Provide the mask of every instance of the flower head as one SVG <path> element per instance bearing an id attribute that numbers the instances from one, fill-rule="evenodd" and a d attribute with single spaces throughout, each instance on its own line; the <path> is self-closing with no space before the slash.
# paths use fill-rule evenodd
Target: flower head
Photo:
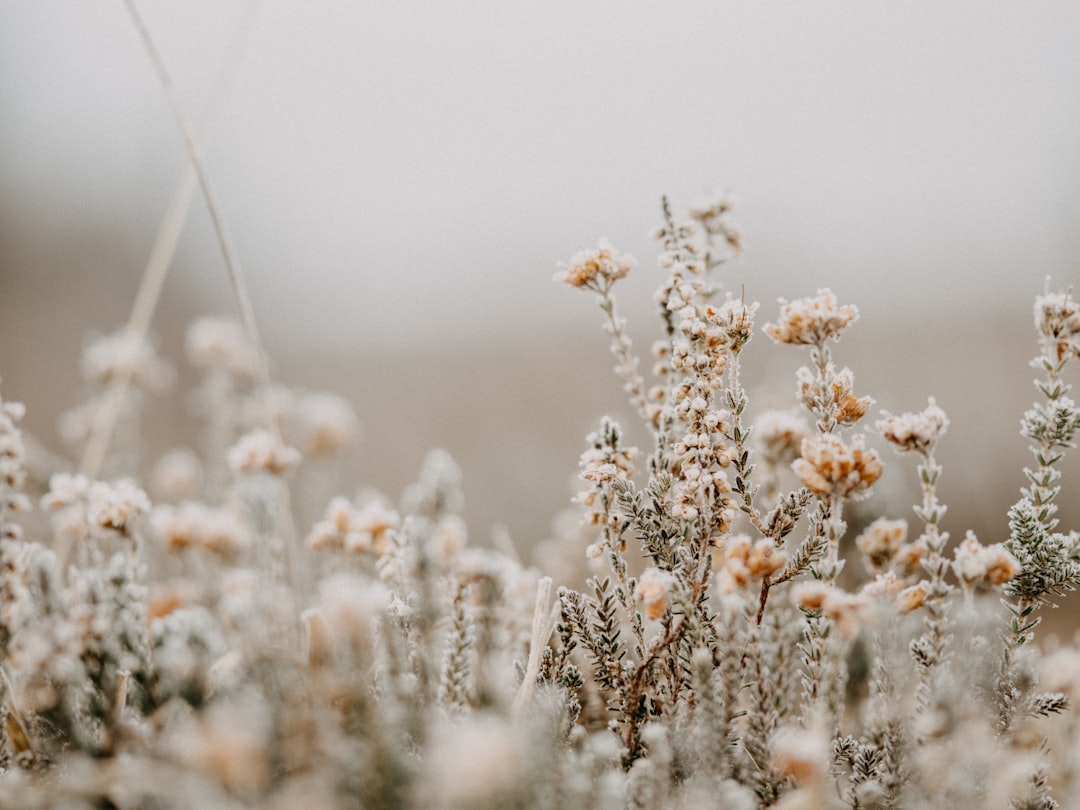
<path id="1" fill-rule="evenodd" d="M 1020 571 L 1020 564 L 1008 549 L 1001 543 L 983 546 L 973 532 L 969 531 L 954 553 L 953 571 L 965 586 L 970 588 L 981 584 L 1002 585 L 1012 579 Z"/>
<path id="2" fill-rule="evenodd" d="M 574 255 L 568 265 L 559 265 L 562 269 L 555 277 L 556 281 L 564 282 L 576 287 L 599 290 L 608 288 L 616 281 L 626 276 L 636 263 L 632 256 L 619 254 L 607 241 L 601 241 L 596 249 L 581 251 Z"/>
<path id="3" fill-rule="evenodd" d="M 887 568 L 897 553 L 904 544 L 907 536 L 907 523 L 903 520 L 890 520 L 882 518 L 871 523 L 856 540 L 857 547 L 866 557 L 872 569 L 881 570 Z"/>
<path id="4" fill-rule="evenodd" d="M 865 448 L 862 436 L 856 436 L 848 447 L 839 437 L 828 434 L 815 437 L 804 438 L 802 442 L 802 456 L 792 463 L 792 468 L 806 487 L 819 496 L 848 497 L 866 492 L 882 474 L 883 466 L 878 455 L 874 450 Z"/>
<path id="5" fill-rule="evenodd" d="M 722 329 L 728 340 L 728 345 L 731 351 L 738 353 L 752 338 L 754 317 L 759 307 L 757 301 L 747 305 L 743 300 L 732 298 L 729 293 L 726 300 L 717 310 L 711 307 L 706 308 L 705 314 L 707 319 Z"/>
<path id="6" fill-rule="evenodd" d="M 635 599 L 644 604 L 647 616 L 651 619 L 657 619 L 661 617 L 668 606 L 670 593 L 676 582 L 674 575 L 670 572 L 651 567 L 645 570 L 639 578 L 634 593 Z"/>
<path id="7" fill-rule="evenodd" d="M 300 453 L 294 448 L 286 446 L 269 432 L 262 429 L 257 429 L 241 437 L 228 452 L 228 462 L 235 475 L 248 475 L 259 472 L 284 476 L 300 461 Z"/>
<path id="8" fill-rule="evenodd" d="M 887 440 L 893 444 L 898 452 L 914 451 L 926 455 L 932 450 L 938 440 L 944 433 L 949 423 L 945 413 L 931 397 L 927 408 L 917 413 L 906 412 L 902 415 L 896 416 L 883 411 L 883 418 L 876 423 L 877 428 Z"/>
<path id="9" fill-rule="evenodd" d="M 838 340 L 844 329 L 858 317 L 858 309 L 852 305 L 838 306 L 836 296 L 829 289 L 821 289 L 816 296 L 789 301 L 780 298 L 781 310 L 779 322 L 765 325 L 764 330 L 775 342 L 796 345 L 822 345 L 827 339 Z"/>

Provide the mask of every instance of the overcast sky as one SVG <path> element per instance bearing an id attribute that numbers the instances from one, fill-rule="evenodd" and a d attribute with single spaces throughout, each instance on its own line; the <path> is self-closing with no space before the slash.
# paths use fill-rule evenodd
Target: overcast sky
<path id="1" fill-rule="evenodd" d="M 681 205 L 718 187 L 734 191 L 748 248 L 730 280 L 766 304 L 828 285 L 872 315 L 969 309 L 1027 312 L 1047 273 L 1066 283 L 1076 277 L 1080 208 L 1080 4 L 1067 0 L 1029 4 L 999 2 L 541 3 L 537 2 L 259 3 L 233 86 L 222 104 L 206 157 L 262 320 L 270 324 L 270 350 L 322 341 L 373 346 L 550 328 L 593 316 L 550 282 L 557 261 L 603 236 L 638 256 L 643 267 L 624 295 L 629 311 L 646 311 L 658 277 L 647 232 L 658 220 L 661 193 Z M 0 4 L 0 210 L 5 238 L 58 239 L 70 228 L 95 230 L 124 245 L 135 276 L 185 160 L 180 137 L 122 2 L 10 0 Z M 245 3 L 140 1 L 189 116 L 199 121 Z M 197 201 L 183 242 L 175 281 L 224 309 L 227 286 L 205 214 Z M 0 273 L 41 278 L 43 269 L 8 261 Z"/>

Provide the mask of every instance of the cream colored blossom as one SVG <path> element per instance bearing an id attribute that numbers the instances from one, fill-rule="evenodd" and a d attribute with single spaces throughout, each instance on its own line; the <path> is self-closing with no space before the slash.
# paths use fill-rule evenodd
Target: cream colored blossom
<path id="1" fill-rule="evenodd" d="M 862 437 L 855 436 L 849 447 L 839 438 L 831 434 L 804 438 L 801 449 L 803 456 L 792 463 L 792 468 L 806 487 L 819 496 L 848 497 L 866 492 L 882 474 L 883 466 L 878 455 L 874 450 L 865 448 Z"/>
<path id="2" fill-rule="evenodd" d="M 745 563 L 750 574 L 755 578 L 760 579 L 772 575 L 784 567 L 788 559 L 785 551 L 778 549 L 773 538 L 764 538 L 757 541 L 751 549 Z"/>
<path id="3" fill-rule="evenodd" d="M 930 452 L 945 431 L 949 423 L 945 412 L 930 397 L 928 407 L 919 413 L 906 412 L 898 417 L 883 411 L 883 418 L 876 423 L 877 428 L 884 438 L 893 444 L 899 452 L 915 451 L 925 455 Z"/>
<path id="4" fill-rule="evenodd" d="M 761 449 L 762 456 L 766 462 L 776 466 L 789 464 L 800 456 L 802 439 L 810 435 L 810 429 L 806 420 L 796 409 L 772 410 L 763 412 L 754 423 L 753 438 Z"/>
<path id="5" fill-rule="evenodd" d="M 174 369 L 168 361 L 159 357 L 153 344 L 149 340 L 133 341 L 125 331 L 97 338 L 84 347 L 80 368 L 83 379 L 102 387 L 118 374 L 124 374 L 134 385 L 143 390 L 155 393 L 161 393 L 169 389 L 175 377 Z"/>
<path id="6" fill-rule="evenodd" d="M 903 588 L 903 582 L 892 571 L 877 574 L 874 578 L 861 587 L 859 593 L 865 597 L 877 599 L 894 599 Z"/>
<path id="7" fill-rule="evenodd" d="M 583 250 L 574 255 L 568 265 L 559 265 L 564 269 L 555 276 L 555 280 L 567 283 L 575 287 L 599 290 L 606 290 L 616 281 L 626 276 L 636 263 L 632 256 L 619 254 L 607 241 L 601 241 L 597 248 L 590 250 Z"/>
<path id="8" fill-rule="evenodd" d="M 254 378 L 258 373 L 258 356 L 241 325 L 231 318 L 203 317 L 195 320 L 188 327 L 185 338 L 185 348 L 189 361 L 202 371 L 220 371 L 239 378 Z"/>
<path id="9" fill-rule="evenodd" d="M 343 497 L 334 497 L 328 506 L 324 519 L 314 525 L 305 542 L 311 549 L 332 549 L 354 553 L 369 553 L 376 557 L 383 556 L 391 544 L 389 533 L 400 526 L 400 514 L 378 501 L 373 501 L 362 507 L 358 507 Z"/>
<path id="10" fill-rule="evenodd" d="M 792 779 L 796 786 L 804 786 L 822 781 L 831 758 L 829 739 L 815 729 L 787 728 L 777 734 L 772 747 L 772 763 L 778 774 Z"/>
<path id="11" fill-rule="evenodd" d="M 1070 290 L 1065 292 L 1048 293 L 1035 298 L 1034 315 L 1035 326 L 1039 333 L 1047 340 L 1057 344 L 1060 360 L 1068 350 L 1077 351 L 1077 339 L 1080 334 L 1080 308 L 1073 299 Z"/>
<path id="12" fill-rule="evenodd" d="M 176 449 L 166 452 L 155 464 L 150 475 L 150 487 L 156 498 L 175 502 L 196 497 L 203 482 L 203 472 L 201 463 L 194 453 L 186 449 Z"/>
<path id="13" fill-rule="evenodd" d="M 793 602 L 803 610 L 812 611 L 822 610 L 826 600 L 835 587 L 819 580 L 807 580 L 796 583 L 791 590 L 791 597 Z"/>
<path id="14" fill-rule="evenodd" d="M 723 305 L 716 309 L 709 307 L 704 311 L 707 319 L 722 329 L 727 338 L 730 350 L 736 352 L 742 349 L 752 338 L 754 317 L 760 305 L 756 302 L 748 304 L 739 299 L 734 299 L 729 293 Z"/>
<path id="15" fill-rule="evenodd" d="M 780 299 L 781 311 L 778 323 L 765 324 L 764 331 L 777 343 L 800 345 L 822 345 L 827 339 L 838 340 L 844 329 L 858 318 L 858 309 L 852 305 L 838 306 L 836 296 L 829 289 L 820 289 L 816 296 L 790 301 Z"/>
<path id="16" fill-rule="evenodd" d="M 882 518 L 874 521 L 856 539 L 856 546 L 866 557 L 872 569 L 880 570 L 888 567 L 894 556 L 904 544 L 907 534 L 907 523 L 903 520 L 890 520 Z"/>
<path id="17" fill-rule="evenodd" d="M 1003 544 L 982 545 L 972 531 L 968 531 L 964 539 L 954 550 L 953 571 L 965 586 L 972 587 L 982 584 L 1002 585 L 1012 579 L 1019 572 L 1020 564 Z"/>
<path id="18" fill-rule="evenodd" d="M 360 422 L 351 404 L 341 396 L 326 391 L 301 395 L 295 406 L 294 418 L 290 427 L 290 435 L 305 458 L 318 458 L 341 454 L 351 448 L 360 437 Z"/>
<path id="19" fill-rule="evenodd" d="M 299 452 L 294 448 L 286 446 L 268 431 L 261 429 L 257 429 L 241 437 L 228 452 L 228 462 L 235 475 L 248 475 L 261 472 L 273 475 L 284 476 L 299 463 L 301 457 Z"/>
<path id="20" fill-rule="evenodd" d="M 676 579 L 672 573 L 653 567 L 648 567 L 639 577 L 634 593 L 635 600 L 643 603 L 648 619 L 658 619 L 663 615 L 669 604 L 671 590 L 676 585 Z"/>
<path id="21" fill-rule="evenodd" d="M 87 521 L 93 527 L 125 533 L 130 532 L 135 522 L 148 512 L 151 506 L 148 496 L 131 479 L 122 479 L 113 483 L 93 482 L 87 492 Z"/>
<path id="22" fill-rule="evenodd" d="M 188 548 L 200 548 L 226 559 L 233 559 L 251 544 L 251 535 L 247 526 L 234 510 L 227 508 L 214 508 L 195 502 L 184 502 L 177 506 L 159 506 L 152 511 L 150 521 L 151 529 L 158 542 L 170 551 L 181 551 Z"/>
<path id="23" fill-rule="evenodd" d="M 830 619 L 841 633 L 848 638 L 854 637 L 867 621 L 870 603 L 866 594 L 853 594 L 820 580 L 810 580 L 797 583 L 792 589 L 791 599 L 802 611 L 819 612 L 826 618 Z"/>
<path id="24" fill-rule="evenodd" d="M 921 582 L 904 589 L 897 596 L 897 607 L 900 613 L 905 614 L 912 612 L 925 604 L 928 594 L 927 586 L 925 582 Z"/>

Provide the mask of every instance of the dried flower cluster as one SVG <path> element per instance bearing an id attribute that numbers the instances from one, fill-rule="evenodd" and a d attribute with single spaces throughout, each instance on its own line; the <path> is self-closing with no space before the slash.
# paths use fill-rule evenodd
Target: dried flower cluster
<path id="1" fill-rule="evenodd" d="M 613 419 L 604 418 L 581 454 L 577 516 L 526 565 L 513 553 L 471 546 L 463 518 L 459 469 L 437 451 L 397 501 L 373 490 L 346 497 L 334 488 L 333 459 L 355 443 L 360 426 L 349 404 L 333 394 L 256 388 L 260 355 L 239 326 L 219 318 L 196 321 L 186 347 L 199 379 L 194 399 L 204 444 L 144 460 L 136 437 L 142 392 L 160 391 L 172 369 L 146 344 L 134 350 L 118 338 L 89 345 L 83 367 L 89 394 L 71 437 L 87 437 L 110 380 L 127 375 L 119 432 L 101 475 L 58 471 L 36 500 L 49 521 L 34 520 L 19 404 L 0 403 L 0 805 L 24 808 L 538 807 L 1033 808 L 1080 805 L 1080 723 L 1070 701 L 1080 693 L 1080 651 L 1064 645 L 1043 656 L 1034 641 L 1041 610 L 1080 582 L 1080 533 L 1059 530 L 1060 463 L 1080 427 L 1080 415 L 1063 372 L 1080 347 L 1080 310 L 1069 293 L 1045 293 L 1035 302 L 1040 399 L 1021 419 L 1034 459 L 1017 504 L 1002 513 L 1002 542 L 949 541 L 936 452 L 950 421 L 932 399 L 922 412 L 878 416 L 875 436 L 858 432 L 874 404 L 833 356 L 858 314 L 829 291 L 781 304 L 763 351 L 803 350 L 809 360 L 795 375 L 791 410 L 753 412 L 741 374 L 761 306 L 729 294 L 717 305 L 715 273 L 743 249 L 727 196 L 695 204 L 681 222 L 664 202 L 657 298 L 664 324 L 647 382 L 616 308 L 612 289 L 635 265 L 607 244 L 575 256 L 556 278 L 598 299 L 621 380 L 652 445 L 638 453 Z M 921 494 L 913 522 L 887 514 L 849 531 L 847 506 L 888 481 L 877 441 L 914 460 Z M 302 524 L 292 502 L 317 490 L 320 519 Z"/>

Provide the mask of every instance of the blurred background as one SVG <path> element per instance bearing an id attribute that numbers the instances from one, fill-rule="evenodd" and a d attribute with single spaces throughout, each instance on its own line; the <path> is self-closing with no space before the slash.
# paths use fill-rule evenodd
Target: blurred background
<path id="1" fill-rule="evenodd" d="M 243 266 L 276 381 L 347 395 L 364 422 L 364 439 L 346 467 L 347 489 L 371 484 L 394 496 L 414 477 L 428 448 L 446 447 L 463 467 L 471 536 L 485 544 L 492 526 L 505 525 L 522 551 L 550 534 L 552 516 L 569 503 L 584 436 L 606 412 L 631 422 L 593 300 L 551 280 L 558 262 L 605 236 L 640 262 L 616 292 L 642 355 L 661 331 L 651 294 L 663 279 L 648 233 L 659 221 L 662 193 L 679 208 L 719 188 L 733 191 L 747 250 L 720 276 L 726 287 L 762 303 L 758 324 L 776 318 L 776 296 L 803 297 L 826 285 L 863 313 L 835 354 L 855 371 L 857 390 L 892 412 L 920 409 L 933 394 L 953 421 L 942 451 L 946 526 L 956 538 L 972 527 L 986 543 L 1001 540 L 1029 457 L 1017 426 L 1032 397 L 1032 302 L 1050 276 L 1054 288 L 1075 283 L 1080 263 L 1080 5 L 1073 2 L 744 3 L 488 2 L 309 3 L 139 0 L 188 118 L 197 124 L 218 95 L 205 161 Z M 78 355 L 86 333 L 115 331 L 125 322 L 159 223 L 186 163 L 183 143 L 145 51 L 122 3 L 10 0 L 0 3 L 0 367 L 4 398 L 27 403 L 25 426 L 53 451 L 64 452 L 55 419 L 79 397 Z M 163 350 L 182 366 L 182 332 L 191 318 L 234 311 L 226 277 L 204 204 L 195 198 L 153 327 Z M 801 351 L 772 345 L 760 333 L 746 352 L 753 409 L 792 404 Z M 914 462 L 885 452 L 893 488 L 883 487 L 872 508 L 912 519 Z M 184 400 L 155 403 L 162 446 L 185 434 Z M 1060 500 L 1072 526 L 1080 512 L 1075 464 Z M 230 83 L 219 79 L 229 52 L 240 52 Z"/>

